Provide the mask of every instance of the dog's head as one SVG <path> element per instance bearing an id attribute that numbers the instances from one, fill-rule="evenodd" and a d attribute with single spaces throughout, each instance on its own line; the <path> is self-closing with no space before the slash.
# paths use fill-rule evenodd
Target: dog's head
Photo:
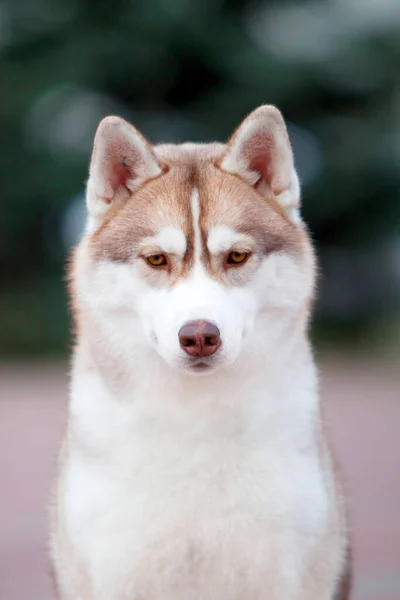
<path id="1" fill-rule="evenodd" d="M 74 274 L 78 309 L 97 327 L 96 339 L 115 357 L 135 363 L 138 349 L 151 352 L 173 367 L 192 372 L 212 372 L 216 366 L 233 364 L 244 352 L 253 357 L 277 352 L 285 332 L 294 331 L 305 324 L 314 283 L 314 262 L 310 244 L 299 214 L 299 185 L 286 128 L 280 112 L 272 106 L 262 106 L 245 119 L 227 144 L 192 144 L 151 146 L 134 127 L 118 117 L 108 117 L 102 121 L 96 134 L 87 190 L 88 221 L 87 232 L 79 249 Z"/>

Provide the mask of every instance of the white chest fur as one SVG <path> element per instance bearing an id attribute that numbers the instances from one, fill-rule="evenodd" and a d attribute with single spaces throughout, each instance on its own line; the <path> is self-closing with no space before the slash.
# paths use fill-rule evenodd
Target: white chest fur
<path id="1" fill-rule="evenodd" d="M 324 473 L 321 469 L 312 433 L 315 423 L 315 398 L 306 398 L 301 392 L 297 398 L 270 398 L 262 391 L 253 390 L 252 398 L 238 406 L 233 391 L 229 403 L 213 398 L 197 398 L 198 405 L 193 405 L 193 393 L 175 403 L 167 394 L 139 396 L 135 403 L 114 401 L 95 375 L 86 375 L 73 382 L 69 445 L 63 476 L 63 499 L 65 530 L 72 546 L 78 549 L 93 586 L 96 600 L 172 598 L 178 600 L 221 598 L 261 598 L 267 584 L 275 583 L 277 591 L 270 590 L 269 598 L 295 598 L 308 559 L 327 530 L 330 510 Z"/>

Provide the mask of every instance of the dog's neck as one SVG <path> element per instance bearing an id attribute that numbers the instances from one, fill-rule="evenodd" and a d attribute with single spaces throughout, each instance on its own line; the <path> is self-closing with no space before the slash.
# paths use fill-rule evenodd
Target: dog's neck
<path id="1" fill-rule="evenodd" d="M 317 385 L 314 363 L 308 340 L 304 328 L 285 341 L 287 345 L 266 356 L 261 352 L 244 352 L 235 363 L 207 375 L 198 376 L 171 369 L 153 350 L 141 347 L 129 373 L 124 365 L 109 359 L 105 343 L 92 347 L 82 335 L 76 348 L 73 365 L 71 395 L 70 424 L 88 450 L 105 451 L 111 438 L 118 445 L 118 439 L 130 439 L 145 435 L 149 440 L 170 439 L 184 447 L 199 443 L 219 444 L 218 440 L 269 439 L 285 446 L 307 447 L 318 428 L 319 417 Z"/>

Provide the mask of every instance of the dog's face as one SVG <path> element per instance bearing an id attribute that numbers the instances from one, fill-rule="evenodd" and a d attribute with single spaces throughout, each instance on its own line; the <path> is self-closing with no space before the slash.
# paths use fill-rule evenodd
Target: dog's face
<path id="1" fill-rule="evenodd" d="M 254 355 L 277 351 L 283 332 L 305 321 L 308 302 L 312 295 L 314 274 L 313 259 L 308 239 L 298 215 L 298 183 L 285 127 L 279 112 L 271 107 L 261 107 L 245 120 L 228 145 L 192 145 L 150 147 L 137 131 L 119 118 L 107 118 L 100 126 L 96 137 L 87 197 L 89 212 L 88 232 L 84 244 L 86 255 L 84 275 L 77 276 L 76 288 L 85 308 L 102 329 L 102 343 L 108 345 L 110 352 L 123 357 L 125 364 L 135 360 L 138 348 L 152 351 L 173 367 L 196 373 L 211 373 L 216 367 L 234 363 L 243 352 Z"/>

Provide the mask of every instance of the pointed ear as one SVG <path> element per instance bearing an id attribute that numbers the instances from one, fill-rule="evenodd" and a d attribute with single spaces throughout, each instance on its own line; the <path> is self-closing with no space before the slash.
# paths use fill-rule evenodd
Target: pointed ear
<path id="1" fill-rule="evenodd" d="M 262 193 L 272 192 L 276 200 L 285 211 L 290 219 L 295 222 L 299 222 L 300 185 L 294 166 L 293 155 L 286 127 L 282 115 L 276 107 L 266 105 L 260 107 L 251 113 L 241 124 L 228 143 L 226 152 L 220 164 L 221 169 L 239 176 L 255 187 Z"/>
<path id="2" fill-rule="evenodd" d="M 147 141 L 134 127 L 124 120 L 118 117 L 111 116 L 103 119 L 98 127 L 95 137 L 87 189 L 87 205 L 89 214 L 96 225 L 100 224 L 110 205 L 125 200 L 144 182 L 161 174 L 162 170 L 151 146 Z"/>

